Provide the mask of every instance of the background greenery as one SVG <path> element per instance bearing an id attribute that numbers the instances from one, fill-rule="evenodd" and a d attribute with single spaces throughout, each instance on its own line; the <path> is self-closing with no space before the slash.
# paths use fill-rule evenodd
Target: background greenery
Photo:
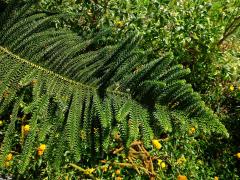
<path id="1" fill-rule="evenodd" d="M 240 31 L 240 0 L 234 0 L 175 0 L 139 0 L 133 1 L 107 0 L 77 1 L 63 0 L 59 1 L 43 0 L 37 3 L 34 9 L 55 13 L 66 13 L 63 19 L 55 22 L 55 27 L 66 27 L 87 38 L 100 31 L 105 30 L 112 31 L 111 36 L 102 37 L 98 44 L 99 48 L 104 44 L 111 44 L 122 41 L 126 34 L 132 32 L 142 35 L 140 43 L 140 50 L 148 54 L 149 61 L 154 58 L 167 56 L 191 70 L 191 74 L 187 76 L 187 81 L 192 84 L 193 88 L 200 93 L 205 101 L 220 117 L 231 135 L 228 139 L 220 137 L 209 137 L 199 133 L 197 128 L 193 133 L 181 133 L 178 127 L 174 133 L 162 134 L 160 140 L 163 147 L 159 150 L 153 147 L 149 150 L 150 156 L 156 157 L 153 163 L 157 172 L 162 179 L 176 179 L 179 174 L 185 175 L 190 179 L 213 179 L 216 175 L 220 179 L 240 179 L 239 165 L 240 161 L 236 155 L 240 150 L 239 136 L 240 118 Z M 141 179 L 150 177 L 144 171 L 139 174 L 135 169 L 119 165 L 114 162 L 129 163 L 129 157 L 123 152 L 108 154 L 103 161 L 90 161 L 86 160 L 75 167 L 68 164 L 69 160 L 66 152 L 66 165 L 62 170 L 61 175 L 62 179 L 67 177 L 70 179 L 80 177 L 116 178 L 117 177 L 127 179 L 137 178 Z M 28 174 L 24 174 L 24 178 L 47 178 L 48 166 L 42 157 L 35 161 L 29 168 Z M 14 166 L 10 168 L 3 170 L 1 174 L 16 173 Z M 120 147 L 121 143 L 116 140 L 112 145 L 114 150 Z M 143 164 L 140 157 L 135 162 L 140 168 Z M 5 132 L 4 120 L 2 117 L 1 134 Z M 163 168 L 158 162 L 159 158 L 167 165 Z M 83 171 L 89 168 L 94 168 L 94 173 Z M 181 156 L 186 159 L 179 163 Z"/>

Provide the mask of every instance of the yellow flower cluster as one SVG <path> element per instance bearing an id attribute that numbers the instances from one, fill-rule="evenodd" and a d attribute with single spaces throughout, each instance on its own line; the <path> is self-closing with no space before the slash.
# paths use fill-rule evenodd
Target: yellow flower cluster
<path id="1" fill-rule="evenodd" d="M 187 180 L 187 177 L 184 175 L 179 175 L 177 178 L 177 180 Z"/>
<path id="2" fill-rule="evenodd" d="M 118 168 L 115 172 L 116 175 L 120 175 L 121 174 L 121 170 L 119 169 Z"/>
<path id="3" fill-rule="evenodd" d="M 165 169 L 167 166 L 165 162 L 162 161 L 164 160 L 158 159 L 158 164 L 161 169 Z"/>
<path id="4" fill-rule="evenodd" d="M 153 141 L 152 139 L 152 143 L 155 148 L 159 150 L 163 147 L 162 146 L 158 140 L 154 139 Z"/>
<path id="5" fill-rule="evenodd" d="M 237 158 L 240 159 L 240 153 L 239 151 L 236 155 Z"/>
<path id="6" fill-rule="evenodd" d="M 193 126 L 191 129 L 190 127 L 189 134 L 191 135 L 195 133 L 196 131 L 196 130 Z"/>
<path id="7" fill-rule="evenodd" d="M 116 21 L 115 23 L 116 27 L 120 28 L 124 26 L 124 22 L 122 21 Z"/>
<path id="8" fill-rule="evenodd" d="M 11 161 L 13 158 L 13 154 L 11 153 L 10 152 L 7 156 L 6 160 L 9 161 Z"/>
<path id="9" fill-rule="evenodd" d="M 107 172 L 108 168 L 108 167 L 109 166 L 105 165 L 101 167 L 101 169 L 103 172 Z"/>
<path id="10" fill-rule="evenodd" d="M 230 91 L 234 91 L 234 89 L 235 89 L 233 85 L 230 85 L 229 89 Z"/>
<path id="11" fill-rule="evenodd" d="M 235 86 L 231 84 L 229 87 L 230 92 L 231 91 L 234 91 L 235 90 Z M 238 85 L 237 89 L 240 90 L 240 85 Z"/>
<path id="12" fill-rule="evenodd" d="M 116 177 L 115 180 L 123 180 L 123 178 L 121 177 Z"/>
<path id="13" fill-rule="evenodd" d="M 0 127 L 4 126 L 3 125 L 3 121 L 1 119 L 0 121 Z"/>
<path id="14" fill-rule="evenodd" d="M 178 165 L 185 163 L 187 161 L 185 157 L 183 156 L 177 160 L 177 164 L 180 164 Z"/>
<path id="15" fill-rule="evenodd" d="M 39 156 L 42 156 L 46 148 L 46 145 L 44 144 L 42 144 L 38 147 L 37 152 Z"/>
<path id="16" fill-rule="evenodd" d="M 22 127 L 23 134 L 25 134 L 25 135 L 29 133 L 30 129 L 30 125 L 26 125 Z"/>
<path id="17" fill-rule="evenodd" d="M 6 158 L 5 163 L 5 167 L 9 167 L 10 165 L 10 161 L 13 160 L 13 154 L 11 153 L 9 153 Z"/>

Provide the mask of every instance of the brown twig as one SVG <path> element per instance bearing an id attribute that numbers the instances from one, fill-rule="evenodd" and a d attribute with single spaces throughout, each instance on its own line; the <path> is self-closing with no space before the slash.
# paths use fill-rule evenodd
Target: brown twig
<path id="1" fill-rule="evenodd" d="M 219 40 L 218 45 L 219 47 L 223 42 L 224 41 L 237 30 L 240 26 L 240 16 L 236 16 L 238 17 L 235 17 L 231 23 L 227 26 L 223 34 L 223 37 Z"/>
<path id="2" fill-rule="evenodd" d="M 120 148 L 113 151 L 113 154 L 116 154 L 120 152 L 124 149 L 124 147 L 120 147 Z"/>
<path id="3" fill-rule="evenodd" d="M 137 166 L 136 166 L 131 158 L 128 158 L 130 162 L 131 162 L 133 167 L 138 173 L 139 175 L 140 173 L 140 172 Z"/>
<path id="4" fill-rule="evenodd" d="M 86 170 L 82 168 L 81 167 L 76 165 L 77 164 L 69 163 L 69 167 L 70 166 L 82 172 L 85 172 Z M 84 175 L 88 176 L 93 179 L 97 179 L 91 174 L 86 174 Z"/>

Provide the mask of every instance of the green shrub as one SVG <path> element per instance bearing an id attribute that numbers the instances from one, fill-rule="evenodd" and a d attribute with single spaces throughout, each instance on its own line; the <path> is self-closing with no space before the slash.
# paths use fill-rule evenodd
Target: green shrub
<path id="1" fill-rule="evenodd" d="M 25 172 L 41 173 L 48 174 L 51 178 L 60 176 L 65 170 L 64 164 L 70 162 L 83 163 L 103 156 L 112 149 L 114 136 L 118 133 L 126 150 L 135 140 L 143 140 L 145 148 L 150 148 L 152 139 L 165 132 L 175 132 L 174 128 L 179 127 L 180 134 L 188 132 L 190 127 L 194 126 L 201 132 L 207 134 L 213 133 L 228 136 L 226 129 L 210 109 L 206 107 L 199 94 L 193 91 L 191 86 L 182 78 L 189 73 L 189 69 L 184 69 L 182 65 L 174 65 L 171 54 L 164 55 L 159 59 L 148 60 L 147 53 L 142 52 L 137 45 L 140 37 L 129 35 L 123 42 L 107 46 L 99 45 L 99 40 L 106 36 L 112 36 L 107 32 L 102 32 L 89 39 L 78 35 L 64 28 L 55 29 L 56 21 L 64 15 L 32 10 L 32 6 L 27 4 L 21 8 L 15 2 L 1 13 L 0 46 L 0 112 L 3 116 L 5 124 L 3 128 L 4 135 L 1 139 L 1 148 L 0 163 L 3 170 L 9 165 L 7 159 L 9 152 L 14 154 L 14 165 L 11 172 L 21 177 L 27 178 Z"/>

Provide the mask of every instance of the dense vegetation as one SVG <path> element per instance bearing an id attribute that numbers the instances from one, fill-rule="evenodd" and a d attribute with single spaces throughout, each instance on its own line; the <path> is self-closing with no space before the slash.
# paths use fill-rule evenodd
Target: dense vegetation
<path id="1" fill-rule="evenodd" d="M 164 0 L 113 1 L 109 0 L 75 1 L 53 1 L 49 0 L 35 1 L 1 1 L 0 25 L 0 176 L 12 176 L 15 179 L 77 179 L 81 178 L 106 179 L 240 179 L 239 165 L 240 155 L 239 133 L 240 109 L 240 4 L 239 0 L 190 0 L 186 1 Z"/>

